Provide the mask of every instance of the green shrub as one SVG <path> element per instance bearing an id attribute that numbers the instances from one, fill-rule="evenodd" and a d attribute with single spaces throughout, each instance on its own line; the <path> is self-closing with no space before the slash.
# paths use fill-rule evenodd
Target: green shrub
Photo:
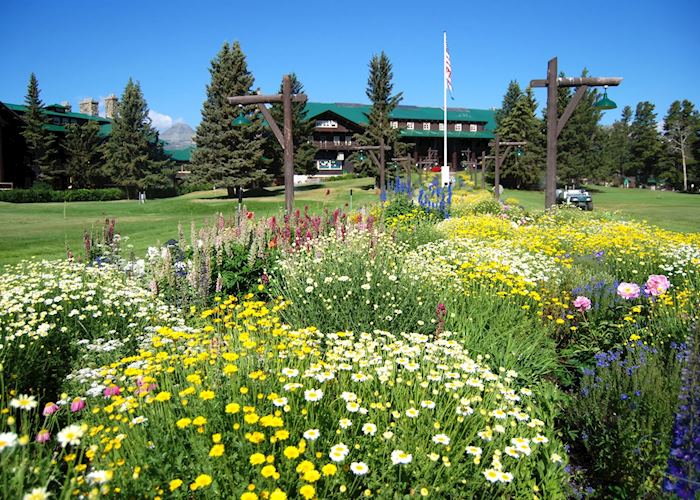
<path id="1" fill-rule="evenodd" d="M 4 191 L 0 191 L 0 201 L 15 203 L 29 203 L 75 201 L 107 201 L 123 199 L 124 195 L 123 191 L 119 188 L 91 189 L 79 189 L 60 191 L 54 191 L 41 186 L 30 189 L 20 189 Z"/>
<path id="2" fill-rule="evenodd" d="M 580 392 L 573 400 L 566 419 L 570 431 L 575 438 L 573 453 L 579 463 L 586 464 L 592 485 L 597 487 L 596 496 L 603 498 L 625 498 L 658 497 L 670 446 L 670 435 L 680 382 L 680 365 L 676 352 L 664 353 L 639 342 L 620 349 L 596 354 L 596 367 L 584 371 Z"/>

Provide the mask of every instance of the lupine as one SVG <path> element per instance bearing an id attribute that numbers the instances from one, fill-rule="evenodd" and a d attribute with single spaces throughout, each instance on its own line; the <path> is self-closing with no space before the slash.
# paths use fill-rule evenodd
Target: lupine
<path id="1" fill-rule="evenodd" d="M 700 423 L 699 419 L 700 413 L 700 345 L 697 341 L 697 336 L 689 341 L 684 356 L 685 365 L 681 371 L 682 381 L 679 397 L 679 404 L 674 423 L 670 455 L 668 460 L 667 477 L 664 482 L 664 490 L 685 499 L 695 498 L 696 493 L 700 492 Z"/>

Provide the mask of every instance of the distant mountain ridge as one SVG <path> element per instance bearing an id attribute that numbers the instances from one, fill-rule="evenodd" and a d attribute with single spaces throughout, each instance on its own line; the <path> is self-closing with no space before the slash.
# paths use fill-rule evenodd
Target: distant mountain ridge
<path id="1" fill-rule="evenodd" d="M 182 149 L 194 146 L 193 135 L 194 137 L 195 131 L 187 123 L 176 123 L 170 128 L 164 131 L 160 134 L 160 138 L 167 143 L 167 149 L 173 150 Z"/>

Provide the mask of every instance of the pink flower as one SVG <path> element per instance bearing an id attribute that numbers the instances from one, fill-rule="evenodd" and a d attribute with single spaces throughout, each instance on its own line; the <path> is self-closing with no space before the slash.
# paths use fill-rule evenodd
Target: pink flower
<path id="1" fill-rule="evenodd" d="M 591 309 L 592 305 L 591 300 L 584 296 L 578 296 L 573 302 L 574 307 L 579 311 L 583 312 Z"/>
<path id="2" fill-rule="evenodd" d="M 58 405 L 52 402 L 50 402 L 45 405 L 43 412 L 43 417 L 47 417 L 58 411 L 60 408 Z"/>
<path id="3" fill-rule="evenodd" d="M 85 402 L 86 401 L 81 398 L 77 397 L 73 399 L 73 400 L 70 407 L 72 413 L 73 412 L 78 412 L 85 408 L 86 404 Z"/>
<path id="4" fill-rule="evenodd" d="M 121 393 L 121 389 L 120 387 L 115 385 L 111 385 L 111 386 L 105 388 L 104 391 L 104 396 L 106 397 L 110 397 L 115 395 L 119 395 Z"/>
<path id="5" fill-rule="evenodd" d="M 44 443 L 49 441 L 51 436 L 49 431 L 45 429 L 41 429 L 36 435 L 35 440 L 40 443 Z"/>
<path id="6" fill-rule="evenodd" d="M 662 294 L 666 292 L 670 287 L 670 283 L 668 279 L 665 275 L 650 275 L 645 285 L 645 292 L 653 296 L 657 296 Z"/>
<path id="7" fill-rule="evenodd" d="M 634 283 L 621 282 L 617 288 L 617 294 L 627 300 L 638 298 L 640 295 L 640 286 Z"/>

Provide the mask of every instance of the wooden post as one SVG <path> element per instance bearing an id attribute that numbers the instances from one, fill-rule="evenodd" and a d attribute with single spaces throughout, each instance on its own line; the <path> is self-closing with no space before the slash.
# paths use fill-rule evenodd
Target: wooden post
<path id="1" fill-rule="evenodd" d="M 481 165 L 482 167 L 481 172 L 482 170 L 481 187 L 483 191 L 485 188 L 485 183 L 486 157 L 486 153 L 484 150 L 482 153 L 482 160 Z"/>
<path id="2" fill-rule="evenodd" d="M 558 96 L 557 73 L 557 58 L 555 57 L 548 62 L 547 83 L 547 139 L 546 162 L 545 203 L 545 208 L 549 208 L 555 204 L 556 179 L 557 143 L 557 133 L 558 111 L 557 106 Z"/>
<path id="3" fill-rule="evenodd" d="M 379 165 L 380 187 L 380 199 L 384 200 L 386 186 L 385 163 L 385 157 L 384 140 L 383 135 L 380 139 L 379 160 Z"/>
<path id="4" fill-rule="evenodd" d="M 592 86 L 618 86 L 623 78 L 615 77 L 582 77 L 578 78 L 558 77 L 557 57 L 553 57 L 548 63 L 547 80 L 531 80 L 530 87 L 547 87 L 547 149 L 545 195 L 545 208 L 549 208 L 556 203 L 557 146 L 558 136 L 588 88 Z M 558 87 L 578 87 L 577 91 L 567 106 L 561 118 L 558 117 Z"/>
<path id="5" fill-rule="evenodd" d="M 494 197 L 498 202 L 500 195 L 499 191 L 500 177 L 500 168 L 501 164 L 500 147 L 500 139 L 498 134 L 496 134 L 495 139 L 495 158 L 494 181 Z"/>
<path id="6" fill-rule="evenodd" d="M 292 128 L 293 124 L 291 90 L 291 81 L 289 75 L 284 75 L 283 80 L 283 104 L 284 122 L 283 126 L 284 142 L 284 173 L 285 195 L 285 209 L 287 214 L 291 214 L 293 210 L 294 200 L 294 154 Z"/>

